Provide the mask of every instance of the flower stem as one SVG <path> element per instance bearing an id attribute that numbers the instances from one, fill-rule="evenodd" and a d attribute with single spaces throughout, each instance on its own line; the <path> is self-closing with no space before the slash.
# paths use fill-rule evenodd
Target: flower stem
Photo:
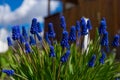
<path id="1" fill-rule="evenodd" d="M 14 75 L 21 78 L 25 80 L 29 80 L 27 78 L 15 73 L 14 74 Z"/>
<path id="2" fill-rule="evenodd" d="M 36 44 L 37 54 L 39 51 L 37 43 L 37 39 L 35 34 L 34 33 L 35 42 L 36 40 Z"/>
<path id="3" fill-rule="evenodd" d="M 58 73 L 57 80 L 60 80 L 60 74 L 62 63 L 63 62 L 60 62 L 58 70 Z"/>
<path id="4" fill-rule="evenodd" d="M 18 44 L 19 48 L 20 46 L 20 50 L 21 56 L 23 52 L 24 54 L 24 48 L 23 50 L 22 46 L 18 40 L 16 40 Z"/>
<path id="5" fill-rule="evenodd" d="M 12 49 L 16 54 L 17 50 L 12 46 L 11 47 Z"/>
<path id="6" fill-rule="evenodd" d="M 55 80 L 56 73 L 55 68 L 55 58 L 53 56 L 52 61 L 52 62 L 53 74 L 54 80 Z"/>

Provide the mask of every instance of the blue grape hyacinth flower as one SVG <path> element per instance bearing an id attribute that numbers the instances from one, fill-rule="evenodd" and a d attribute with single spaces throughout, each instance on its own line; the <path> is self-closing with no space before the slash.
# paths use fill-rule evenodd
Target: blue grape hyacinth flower
<path id="1" fill-rule="evenodd" d="M 51 41 L 50 41 L 48 36 L 48 32 L 46 32 L 45 35 L 45 39 L 48 44 L 51 45 Z"/>
<path id="2" fill-rule="evenodd" d="M 101 21 L 104 21 L 104 24 L 107 28 L 107 25 L 105 17 L 102 17 Z"/>
<path id="3" fill-rule="evenodd" d="M 27 42 L 28 39 L 28 35 L 26 30 L 24 26 L 22 26 L 22 34 Z"/>
<path id="4" fill-rule="evenodd" d="M 108 46 L 109 44 L 108 36 L 108 32 L 106 30 L 105 33 L 104 32 L 103 37 L 100 43 L 101 43 L 101 46 Z"/>
<path id="5" fill-rule="evenodd" d="M 48 25 L 48 37 L 51 38 L 55 38 L 55 34 L 56 35 L 54 31 L 53 25 L 54 24 L 50 23 Z"/>
<path id="6" fill-rule="evenodd" d="M 68 59 L 70 54 L 70 50 L 66 50 L 68 51 L 62 56 L 60 60 L 62 63 L 67 62 Z"/>
<path id="7" fill-rule="evenodd" d="M 36 42 L 34 38 L 32 37 L 34 36 L 30 36 L 30 39 L 29 44 L 32 45 L 36 45 Z"/>
<path id="8" fill-rule="evenodd" d="M 12 46 L 13 45 L 10 37 L 7 37 L 7 40 L 8 46 Z"/>
<path id="9" fill-rule="evenodd" d="M 39 41 L 43 40 L 41 39 L 43 38 L 39 35 L 38 31 L 36 34 Z"/>
<path id="10" fill-rule="evenodd" d="M 80 22 L 81 28 L 81 35 L 87 35 L 88 34 L 87 27 L 86 23 L 84 18 L 82 17 Z"/>
<path id="11" fill-rule="evenodd" d="M 76 26 L 76 31 L 78 31 L 79 33 L 80 29 L 80 22 L 78 21 L 76 21 L 76 25 L 75 28 Z"/>
<path id="12" fill-rule="evenodd" d="M 76 41 L 76 30 L 74 26 L 72 26 L 70 32 L 69 37 L 69 41 L 74 42 Z"/>
<path id="13" fill-rule="evenodd" d="M 67 31 L 63 31 L 62 35 L 62 39 L 60 43 L 63 48 L 66 48 L 64 47 L 68 48 L 69 47 L 68 38 L 68 32 Z"/>
<path id="14" fill-rule="evenodd" d="M 107 26 L 106 23 L 105 19 L 104 18 L 100 21 L 100 25 L 98 29 L 100 35 L 104 34 L 106 31 Z"/>
<path id="15" fill-rule="evenodd" d="M 9 76 L 15 75 L 13 74 L 15 73 L 14 70 L 11 70 L 3 69 L 2 72 L 7 74 Z"/>
<path id="16" fill-rule="evenodd" d="M 38 19 L 34 18 L 33 17 L 31 26 L 30 30 L 31 34 L 35 34 L 38 30 L 37 29 L 37 20 Z"/>
<path id="17" fill-rule="evenodd" d="M 55 57 L 54 47 L 51 45 L 50 46 L 50 51 L 49 56 L 51 57 Z"/>
<path id="18" fill-rule="evenodd" d="M 42 28 L 39 21 L 38 23 L 37 21 L 37 32 L 40 33 L 42 32 Z"/>
<path id="19" fill-rule="evenodd" d="M 20 36 L 20 30 L 19 26 L 13 26 L 12 29 L 12 39 L 15 40 L 19 40 Z"/>
<path id="20" fill-rule="evenodd" d="M 88 64 L 89 67 L 94 67 L 96 58 L 96 57 L 95 53 L 90 60 Z"/>
<path id="21" fill-rule="evenodd" d="M 99 60 L 101 64 L 105 64 L 104 63 L 106 56 L 105 52 L 102 52 L 102 55 Z"/>
<path id="22" fill-rule="evenodd" d="M 114 39 L 112 43 L 112 46 L 117 47 L 119 47 L 120 45 L 119 40 L 120 42 L 120 37 L 117 33 L 114 37 Z"/>
<path id="23" fill-rule="evenodd" d="M 90 20 L 91 19 L 87 20 L 87 28 L 90 30 L 92 30 L 92 25 Z"/>
<path id="24" fill-rule="evenodd" d="M 31 49 L 29 44 L 26 42 L 25 45 L 25 52 L 27 53 L 31 53 Z"/>
<path id="25" fill-rule="evenodd" d="M 60 18 L 60 25 L 65 31 L 66 29 L 66 25 L 65 18 L 66 17 L 62 16 Z"/>
<path id="26" fill-rule="evenodd" d="M 23 35 L 20 34 L 20 43 L 23 44 L 25 43 L 25 39 L 24 39 Z"/>

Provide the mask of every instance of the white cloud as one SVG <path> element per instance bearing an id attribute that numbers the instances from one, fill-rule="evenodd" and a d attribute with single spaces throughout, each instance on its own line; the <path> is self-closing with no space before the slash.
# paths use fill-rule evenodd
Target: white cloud
<path id="1" fill-rule="evenodd" d="M 8 49 L 7 40 L 6 39 L 8 35 L 8 34 L 7 30 L 6 30 L 2 28 L 1 30 L 0 28 L 0 53 L 3 52 L 7 51 Z"/>
<path id="2" fill-rule="evenodd" d="M 24 0 L 24 1 L 20 7 L 13 12 L 10 10 L 10 6 L 6 4 L 4 6 L 0 6 L 0 17 L 1 15 L 0 20 L 0 24 L 5 25 L 3 26 L 12 25 L 27 23 L 30 23 L 32 18 L 34 17 L 39 18 L 38 21 L 40 18 L 40 21 L 44 21 L 43 18 L 43 17 L 47 16 L 47 1 L 49 0 Z M 51 1 L 51 11 L 54 11 L 59 4 L 60 3 L 54 2 L 56 1 Z"/>

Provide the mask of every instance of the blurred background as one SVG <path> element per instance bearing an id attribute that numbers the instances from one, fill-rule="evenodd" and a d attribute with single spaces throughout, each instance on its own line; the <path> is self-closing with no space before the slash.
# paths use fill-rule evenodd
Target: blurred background
<path id="1" fill-rule="evenodd" d="M 5 52 L 8 48 L 6 40 L 6 37 L 11 35 L 10 31 L 12 26 L 15 25 L 25 26 L 27 30 L 29 30 L 31 23 L 32 18 L 37 18 L 44 30 L 47 31 L 47 26 L 49 22 L 53 22 L 56 33 L 57 34 L 59 34 L 60 36 L 56 36 L 58 40 L 62 38 L 59 37 L 62 36 L 60 34 L 62 30 L 60 30 L 59 26 L 59 17 L 62 15 L 64 15 L 66 19 L 67 27 L 68 31 L 72 25 L 75 25 L 76 21 L 76 20 L 80 20 L 81 16 L 82 17 L 90 18 L 93 26 L 93 30 L 91 32 L 91 37 L 94 38 L 94 34 L 97 27 L 99 27 L 99 22 L 103 16 L 104 18 L 105 16 L 107 23 L 107 29 L 109 32 L 109 38 L 111 42 L 113 40 L 113 36 L 118 33 L 119 35 L 120 31 L 120 10 L 119 8 L 120 0 L 0 0 L 0 53 L 3 52 Z M 120 48 L 120 46 L 119 48 L 118 51 Z M 120 52 L 119 50 L 118 52 Z"/>

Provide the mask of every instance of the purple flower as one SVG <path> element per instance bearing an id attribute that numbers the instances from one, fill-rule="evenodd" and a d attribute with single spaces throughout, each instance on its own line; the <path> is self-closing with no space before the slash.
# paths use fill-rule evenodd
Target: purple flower
<path id="1" fill-rule="evenodd" d="M 29 45 L 26 41 L 25 45 L 25 49 L 26 53 L 31 53 L 31 50 Z"/>
<path id="2" fill-rule="evenodd" d="M 61 16 L 60 19 L 60 25 L 65 31 L 66 29 L 66 24 L 64 16 Z"/>
<path id="3" fill-rule="evenodd" d="M 105 18 L 104 18 L 100 21 L 100 25 L 98 30 L 100 35 L 105 33 L 106 31 L 107 26 L 106 23 Z"/>
<path id="4" fill-rule="evenodd" d="M 51 57 L 55 57 L 54 47 L 51 45 L 50 46 L 50 51 L 49 56 Z"/>
<path id="5" fill-rule="evenodd" d="M 95 53 L 90 60 L 88 64 L 89 67 L 94 67 L 96 58 L 96 57 Z"/>
<path id="6" fill-rule="evenodd" d="M 61 58 L 60 60 L 62 63 L 67 62 L 68 59 L 70 54 L 70 50 L 68 50 Z"/>
<path id="7" fill-rule="evenodd" d="M 80 22 L 78 21 L 76 21 L 76 25 L 75 28 L 76 26 L 76 31 L 80 31 Z"/>
<path id="8" fill-rule="evenodd" d="M 54 31 L 53 25 L 54 24 L 50 23 L 48 25 L 48 37 L 51 38 L 55 38 L 55 34 L 56 35 Z"/>
<path id="9" fill-rule="evenodd" d="M 104 64 L 104 59 L 105 61 L 106 56 L 105 52 L 102 52 L 102 56 L 101 56 L 99 61 L 100 61 L 101 64 Z"/>
<path id="10" fill-rule="evenodd" d="M 92 30 L 92 25 L 90 20 L 87 20 L 87 28 L 90 30 Z"/>
<path id="11" fill-rule="evenodd" d="M 40 33 L 36 33 L 38 40 L 41 41 L 42 39 L 42 37 L 38 34 Z"/>
<path id="12" fill-rule="evenodd" d="M 23 44 L 25 43 L 25 39 L 24 39 L 23 35 L 20 34 L 20 43 Z"/>
<path id="13" fill-rule="evenodd" d="M 36 43 L 35 39 L 31 36 L 30 37 L 30 42 L 29 40 L 30 45 L 35 45 Z"/>
<path id="14" fill-rule="evenodd" d="M 22 26 L 22 34 L 27 42 L 28 39 L 28 35 L 26 30 L 24 26 Z"/>
<path id="15" fill-rule="evenodd" d="M 68 32 L 67 31 L 63 31 L 62 38 L 61 45 L 64 49 L 65 47 L 68 48 L 69 47 L 68 38 Z"/>
<path id="16" fill-rule="evenodd" d="M 2 72 L 8 74 L 6 75 L 10 76 L 14 75 L 14 70 L 11 70 L 3 69 Z"/>
<path id="17" fill-rule="evenodd" d="M 114 37 L 114 39 L 112 43 L 112 46 L 116 47 L 120 46 L 119 40 L 120 42 L 120 37 L 117 33 Z"/>
<path id="18" fill-rule="evenodd" d="M 38 33 L 42 32 L 42 28 L 39 22 L 37 22 L 37 31 Z"/>
<path id="19" fill-rule="evenodd" d="M 72 26 L 70 32 L 69 39 L 71 42 L 75 42 L 76 40 L 76 30 L 74 26 Z"/>
<path id="20" fill-rule="evenodd" d="M 88 34 L 87 27 L 86 23 L 84 18 L 82 17 L 80 22 L 81 28 L 81 35 L 87 35 Z"/>
<path id="21" fill-rule="evenodd" d="M 108 46 L 109 44 L 108 36 L 108 32 L 106 30 L 105 33 L 104 32 L 103 37 L 100 43 L 101 43 L 101 46 Z"/>
<path id="22" fill-rule="evenodd" d="M 35 34 L 37 30 L 37 19 L 35 18 L 32 19 L 31 29 L 30 30 L 31 34 Z"/>
<path id="23" fill-rule="evenodd" d="M 7 37 L 7 40 L 8 46 L 12 46 L 13 45 L 10 37 Z"/>
<path id="24" fill-rule="evenodd" d="M 45 39 L 48 44 L 51 45 L 51 41 L 50 41 L 48 36 L 48 32 L 46 32 L 45 35 Z"/>
<path id="25" fill-rule="evenodd" d="M 20 36 L 20 31 L 19 26 L 13 26 L 12 29 L 12 39 L 15 40 L 19 40 Z"/>

